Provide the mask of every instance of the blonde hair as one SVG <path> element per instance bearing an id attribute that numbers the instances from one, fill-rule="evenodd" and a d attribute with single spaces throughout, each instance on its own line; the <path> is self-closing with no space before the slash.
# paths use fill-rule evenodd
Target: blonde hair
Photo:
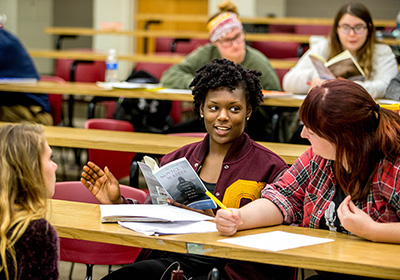
<path id="1" fill-rule="evenodd" d="M 44 133 L 44 126 L 35 124 L 20 124 L 16 125 L 7 125 L 0 128 L 0 224 L 0 253 L 1 261 L 0 272 L 4 271 L 7 280 L 13 274 L 15 280 L 17 277 L 17 260 L 14 246 L 19 239 L 24 233 L 31 221 L 44 218 L 46 211 L 46 199 L 47 197 L 45 183 L 42 170 L 42 163 L 41 159 L 45 149 L 45 145 L 46 141 Z M 13 261 L 7 264 L 7 257 Z"/>
<path id="2" fill-rule="evenodd" d="M 218 12 L 209 18 L 208 23 L 212 20 L 219 15 L 223 13 L 230 12 L 235 14 L 238 16 L 239 16 L 237 6 L 232 2 L 228 0 L 226 0 L 218 5 L 219 12 Z"/>

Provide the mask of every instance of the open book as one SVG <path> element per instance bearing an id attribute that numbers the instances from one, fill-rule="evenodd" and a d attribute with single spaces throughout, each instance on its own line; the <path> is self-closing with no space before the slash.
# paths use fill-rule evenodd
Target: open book
<path id="1" fill-rule="evenodd" d="M 314 65 L 321 79 L 327 79 L 325 80 L 334 79 L 340 77 L 351 80 L 365 80 L 365 73 L 355 59 L 347 49 L 331 59 L 327 62 L 321 56 L 314 54 L 310 54 L 310 58 Z"/>
<path id="2" fill-rule="evenodd" d="M 203 183 L 186 158 L 181 158 L 167 164 L 159 168 L 155 160 L 145 155 L 143 162 L 138 162 L 140 168 L 146 181 L 153 204 L 166 204 L 166 199 L 170 198 L 177 202 L 188 206 L 189 207 L 202 210 L 207 209 L 215 209 L 216 205 L 214 201 L 208 197 L 205 193 L 207 190 Z"/>

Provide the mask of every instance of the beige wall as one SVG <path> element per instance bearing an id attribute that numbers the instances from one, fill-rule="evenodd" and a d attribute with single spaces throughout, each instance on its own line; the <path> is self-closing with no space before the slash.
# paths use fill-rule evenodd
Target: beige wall
<path id="1" fill-rule="evenodd" d="M 98 27 L 101 21 L 122 21 L 124 29 L 133 29 L 135 5 L 137 0 L 5 0 L 1 0 L 0 13 L 7 13 L 8 21 L 5 27 L 18 36 L 27 48 L 53 49 L 55 44 L 55 36 L 44 34 L 44 28 L 48 26 L 65 26 Z M 342 4 L 349 1 L 343 0 L 231 0 L 237 5 L 242 16 L 265 16 L 272 13 L 278 16 L 323 17 L 331 18 Z M 127 38 L 108 36 L 85 37 L 83 36 L 76 39 L 64 39 L 63 48 L 93 48 L 104 51 L 114 46 L 121 53 L 129 53 L 133 51 L 133 40 Z M 397 13 L 400 9 L 400 0 L 359 0 L 368 6 L 374 19 L 395 19 Z M 49 59 L 35 59 L 36 66 L 41 74 L 51 74 L 53 70 L 53 61 Z M 209 15 L 217 11 L 217 5 L 223 0 L 209 0 Z M 121 78 L 125 76 L 130 70 L 132 66 L 128 65 L 122 70 Z"/>
<path id="2" fill-rule="evenodd" d="M 310 17 L 322 17 L 333 18 L 336 12 L 340 7 L 342 5 L 351 1 L 347 0 L 287 0 L 287 16 Z M 387 19 L 394 20 L 397 14 L 400 9 L 400 0 L 357 0 L 360 2 L 364 3 L 369 9 L 374 19 Z"/>

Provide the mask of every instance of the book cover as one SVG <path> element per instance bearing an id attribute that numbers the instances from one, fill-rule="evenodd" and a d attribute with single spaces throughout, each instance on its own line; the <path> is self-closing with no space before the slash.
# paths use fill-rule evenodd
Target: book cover
<path id="1" fill-rule="evenodd" d="M 166 200 L 168 197 L 179 203 L 186 205 L 192 208 L 201 210 L 210 209 L 215 209 L 216 205 L 214 201 L 208 197 L 205 193 L 207 190 L 203 183 L 186 158 L 181 158 L 167 164 L 160 168 L 152 158 L 145 156 L 144 161 L 138 163 L 148 186 L 149 191 L 153 204 L 166 204 Z"/>
<path id="2" fill-rule="evenodd" d="M 314 54 L 310 54 L 310 58 L 314 65 L 322 80 L 323 79 L 334 79 L 340 77 L 351 80 L 365 80 L 365 73 L 355 59 L 348 50 L 346 50 L 331 59 L 327 62 L 321 56 Z"/>

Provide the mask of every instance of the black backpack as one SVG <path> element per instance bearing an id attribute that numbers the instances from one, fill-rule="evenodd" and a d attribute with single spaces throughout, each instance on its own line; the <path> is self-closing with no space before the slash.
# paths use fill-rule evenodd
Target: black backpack
<path id="1" fill-rule="evenodd" d="M 113 116 L 116 119 L 130 121 L 133 125 L 136 132 L 165 133 L 169 127 L 173 125 L 172 119 L 170 115 L 171 105 L 171 101 L 165 100 L 159 100 L 139 98 L 124 98 L 119 98 L 117 106 Z M 127 79 L 126 82 L 146 83 L 155 84 L 159 83 L 158 79 L 146 71 L 137 71 L 133 70 L 131 74 Z"/>

